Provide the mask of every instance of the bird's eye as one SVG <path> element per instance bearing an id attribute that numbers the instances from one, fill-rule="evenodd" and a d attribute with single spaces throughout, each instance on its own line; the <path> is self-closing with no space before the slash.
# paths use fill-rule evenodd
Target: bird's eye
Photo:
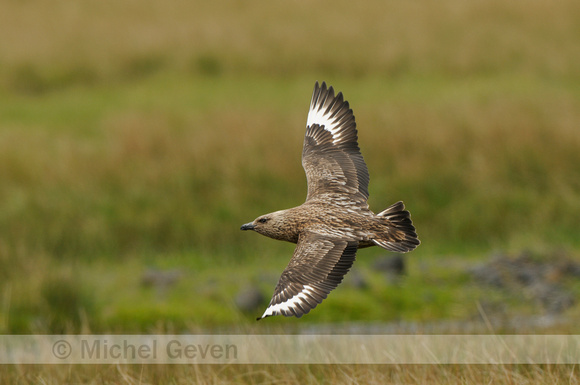
<path id="1" fill-rule="evenodd" d="M 268 218 L 261 218 L 257 221 L 260 223 L 266 223 L 268 220 Z"/>

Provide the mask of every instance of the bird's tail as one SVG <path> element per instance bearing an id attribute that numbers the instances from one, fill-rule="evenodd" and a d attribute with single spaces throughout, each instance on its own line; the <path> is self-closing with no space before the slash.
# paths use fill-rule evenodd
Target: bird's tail
<path id="1" fill-rule="evenodd" d="M 377 217 L 383 218 L 387 220 L 387 230 L 383 237 L 372 239 L 375 244 L 390 251 L 399 252 L 409 252 L 416 248 L 420 243 L 414 227 L 411 220 L 409 211 L 405 210 L 405 206 L 401 200 L 389 207 L 385 210 L 377 214 Z"/>

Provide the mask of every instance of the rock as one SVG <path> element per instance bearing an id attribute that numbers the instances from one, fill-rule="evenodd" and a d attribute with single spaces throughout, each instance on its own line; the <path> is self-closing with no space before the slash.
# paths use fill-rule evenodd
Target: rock
<path id="1" fill-rule="evenodd" d="M 553 314 L 559 314 L 574 305 L 575 301 L 574 297 L 571 293 L 556 285 L 544 282 L 538 282 L 527 288 L 527 289 L 531 296 L 539 302 L 548 313 Z"/>
<path id="2" fill-rule="evenodd" d="M 500 288 L 504 288 L 504 281 L 501 274 L 495 267 L 488 264 L 480 264 L 470 269 L 469 271 L 475 279 L 483 284 Z"/>
<path id="3" fill-rule="evenodd" d="M 151 268 L 146 270 L 143 274 L 141 278 L 141 285 L 145 287 L 149 287 L 166 288 L 172 286 L 177 283 L 182 276 L 182 274 L 179 270 L 175 269 L 169 270 L 159 270 Z"/>
<path id="4" fill-rule="evenodd" d="M 469 271 L 476 280 L 483 284 L 503 289 L 516 294 L 523 292 L 529 297 L 541 304 L 545 311 L 551 314 L 559 314 L 575 304 L 575 298 L 571 291 L 560 284 L 561 278 L 565 276 L 579 277 L 575 274 L 580 274 L 580 265 L 562 256 L 553 256 L 543 259 L 533 258 L 527 251 L 514 258 L 504 255 L 495 255 L 489 262 L 476 266 Z"/>
<path id="5" fill-rule="evenodd" d="M 404 275 L 406 272 L 406 265 L 405 260 L 402 254 L 394 254 L 392 255 L 386 255 L 377 259 L 373 264 L 373 268 L 378 271 L 389 273 L 396 275 Z"/>
<path id="6" fill-rule="evenodd" d="M 254 286 L 250 286 L 252 287 L 247 287 L 239 292 L 236 296 L 234 300 L 237 307 L 241 310 L 245 312 L 250 312 L 255 310 L 266 305 L 266 298 L 258 288 Z"/>
<path id="7" fill-rule="evenodd" d="M 366 279 L 363 274 L 362 275 L 359 271 L 355 271 L 348 272 L 350 273 L 345 277 L 345 284 L 349 285 L 357 289 L 364 289 L 368 288 L 368 283 Z"/>

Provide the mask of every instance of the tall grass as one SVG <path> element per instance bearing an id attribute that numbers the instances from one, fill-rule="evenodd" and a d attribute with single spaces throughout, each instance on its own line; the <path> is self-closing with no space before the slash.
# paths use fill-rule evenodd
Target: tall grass
<path id="1" fill-rule="evenodd" d="M 300 164 L 303 117 L 311 87 L 305 86 L 300 99 L 292 89 L 290 111 L 283 111 L 273 102 L 269 112 L 237 97 L 227 100 L 225 104 L 202 112 L 190 112 L 183 101 L 177 106 L 145 106 L 155 100 L 193 93 L 192 102 L 211 87 L 220 87 L 224 98 L 242 92 L 248 81 L 231 79 L 211 81 L 188 78 L 182 87 L 161 85 L 165 79 L 148 83 L 153 93 L 147 100 L 120 107 L 113 102 L 94 107 L 92 90 L 70 91 L 78 100 L 70 108 L 89 109 L 68 123 L 60 116 L 50 118 L 52 101 L 37 101 L 26 108 L 37 122 L 5 122 L 0 143 L 0 171 L 3 175 L 0 238 L 4 247 L 14 251 L 21 247 L 56 257 L 110 255 L 191 249 L 211 253 L 221 250 L 227 252 L 255 240 L 237 232 L 239 225 L 263 212 L 299 204 L 305 197 L 305 179 Z M 577 246 L 579 195 L 580 135 L 575 131 L 580 118 L 578 102 L 565 91 L 536 83 L 528 86 L 531 94 L 516 99 L 519 84 L 496 83 L 497 89 L 464 91 L 462 85 L 441 87 L 433 102 L 417 100 L 419 91 L 400 99 L 395 91 L 373 93 L 352 102 L 358 115 L 361 148 L 371 171 L 371 207 L 378 211 L 398 199 L 405 200 L 428 247 L 442 250 L 473 246 L 483 248 L 545 244 Z M 117 88 L 100 96 L 106 98 L 112 95 L 130 100 L 132 91 Z M 55 97 L 65 103 L 74 96 L 65 92 Z M 354 88 L 353 95 L 363 94 L 365 83 Z M 5 100 L 6 110 L 22 102 Z M 267 92 L 258 99 L 266 104 Z M 547 99 L 544 93 L 552 91 L 554 97 Z"/>
<path id="2" fill-rule="evenodd" d="M 313 73 L 339 77 L 358 77 L 372 74 L 391 79 L 404 74 L 428 73 L 467 76 L 474 74 L 523 73 L 548 77 L 578 76 L 579 51 L 577 47 L 578 4 L 570 0 L 555 5 L 545 1 L 529 3 L 523 1 L 505 2 L 497 0 L 473 3 L 463 3 L 453 0 L 438 2 L 368 2 L 362 7 L 347 1 L 308 3 L 271 3 L 256 7 L 233 0 L 218 3 L 194 4 L 175 0 L 161 3 L 150 0 L 135 3 L 106 0 L 99 2 L 81 1 L 73 3 L 61 2 L 57 6 L 41 1 L 4 3 L 0 22 L 2 35 L 7 37 L 0 44 L 3 66 L 3 79 L 17 89 L 41 90 L 69 82 L 94 84 L 106 80 L 115 82 L 137 78 L 168 68 L 212 74 L 232 73 L 238 76 L 251 73 L 267 76 L 302 76 Z"/>
<path id="3" fill-rule="evenodd" d="M 295 384 L 314 384 L 330 382 L 337 384 L 350 384 L 354 383 L 379 384 L 419 383 L 428 384 L 473 383 L 515 384 L 560 383 L 578 384 L 577 368 L 572 365 L 392 365 L 279 365 L 275 366 L 263 365 L 191 365 L 156 365 L 134 366 L 120 365 L 116 366 L 84 365 L 72 366 L 56 365 L 40 367 L 33 366 L 4 368 L 0 370 L 6 382 L 16 382 L 24 384 L 73 382 L 78 383 L 108 383 L 131 384 L 155 383 L 195 384 L 199 383 L 224 384 L 253 384 L 272 383 Z"/>

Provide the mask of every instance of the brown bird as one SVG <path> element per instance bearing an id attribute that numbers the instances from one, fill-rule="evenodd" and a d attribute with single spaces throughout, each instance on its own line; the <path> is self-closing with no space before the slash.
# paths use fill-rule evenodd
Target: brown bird
<path id="1" fill-rule="evenodd" d="M 334 96 L 334 89 L 323 82 L 321 86 L 316 82 L 310 106 L 302 155 L 302 164 L 306 174 L 308 186 L 306 201 L 300 206 L 263 215 L 251 222 L 241 226 L 241 230 L 252 230 L 274 239 L 288 241 L 297 244 L 294 254 L 280 278 L 268 307 L 259 319 L 275 315 L 293 316 L 300 317 L 318 305 L 339 284 L 354 262 L 357 249 L 377 245 L 389 251 L 406 252 L 413 250 L 420 244 L 408 212 L 402 202 L 397 202 L 378 214 L 374 214 L 367 206 L 369 173 L 359 149 L 355 119 L 348 102 L 343 100 L 342 92 Z"/>

